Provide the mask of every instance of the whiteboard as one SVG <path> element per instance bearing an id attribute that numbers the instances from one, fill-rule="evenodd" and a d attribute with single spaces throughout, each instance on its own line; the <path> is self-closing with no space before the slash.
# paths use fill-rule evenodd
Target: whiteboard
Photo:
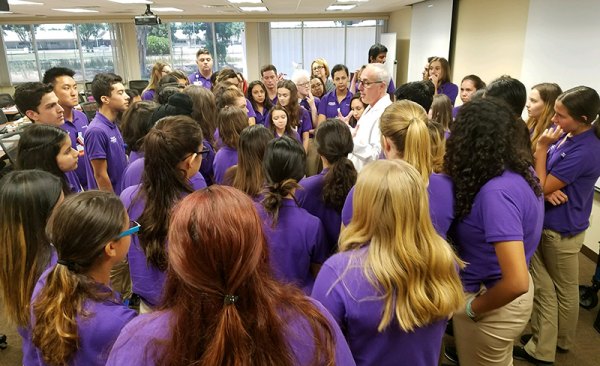
<path id="1" fill-rule="evenodd" d="M 543 82 L 556 82 L 564 90 L 580 85 L 585 85 L 600 91 L 600 50 L 598 39 L 600 32 L 600 23 L 597 18 L 600 13 L 600 0 L 579 0 L 575 1 L 553 0 L 530 0 L 530 5 L 527 26 L 521 74 L 521 81 L 529 88 L 536 84 Z"/>
<path id="2" fill-rule="evenodd" d="M 407 81 L 417 81 L 422 79 L 422 72 L 428 57 L 433 56 L 449 58 L 452 18 L 453 0 L 430 0 L 412 5 L 411 36 L 409 50 L 408 77 Z"/>

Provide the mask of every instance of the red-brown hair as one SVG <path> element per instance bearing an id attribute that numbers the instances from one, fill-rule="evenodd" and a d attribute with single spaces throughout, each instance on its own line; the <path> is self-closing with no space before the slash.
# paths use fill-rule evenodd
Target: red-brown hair
<path id="1" fill-rule="evenodd" d="M 169 245 L 169 265 L 162 309 L 173 313 L 172 335 L 168 341 L 160 344 L 163 354 L 159 357 L 158 365 L 292 365 L 297 363 L 285 339 L 286 326 L 291 318 L 304 318 L 312 331 L 315 348 L 312 364 L 334 365 L 334 335 L 329 322 L 299 289 L 276 282 L 271 276 L 266 241 L 261 222 L 250 198 L 240 191 L 227 186 L 213 186 L 189 195 L 178 204 L 173 212 L 168 239 Z M 226 295 L 237 296 L 233 304 L 224 303 Z"/>

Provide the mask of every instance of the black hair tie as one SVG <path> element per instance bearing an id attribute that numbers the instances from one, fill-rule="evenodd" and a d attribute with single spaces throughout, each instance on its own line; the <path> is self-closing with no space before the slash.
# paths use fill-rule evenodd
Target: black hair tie
<path id="1" fill-rule="evenodd" d="M 57 263 L 65 266 L 71 271 L 75 271 L 75 264 L 73 261 L 60 259 L 56 261 L 58 262 Z"/>
<path id="2" fill-rule="evenodd" d="M 236 303 L 239 298 L 239 296 L 233 295 L 225 295 L 224 298 L 224 305 L 232 305 Z"/>

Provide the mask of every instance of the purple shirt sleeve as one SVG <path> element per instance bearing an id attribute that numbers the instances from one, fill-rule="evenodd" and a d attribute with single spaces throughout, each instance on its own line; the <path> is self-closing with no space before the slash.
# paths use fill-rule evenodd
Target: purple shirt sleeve
<path id="1" fill-rule="evenodd" d="M 247 115 L 248 115 L 249 118 L 256 118 L 256 114 L 253 107 L 252 106 L 251 102 L 247 99 L 246 100 L 246 107 L 248 111 Z"/>
<path id="2" fill-rule="evenodd" d="M 355 188 L 355 186 L 353 186 L 349 192 L 346 198 L 341 214 L 342 222 L 344 226 L 348 226 L 352 218 L 353 206 L 353 196 Z"/>
<path id="3" fill-rule="evenodd" d="M 493 243 L 505 241 L 523 241 L 524 237 L 523 228 L 519 206 L 507 192 L 501 191 L 491 191 L 479 192 L 481 201 L 482 215 L 481 217 L 487 243 Z"/>
<path id="4" fill-rule="evenodd" d="M 96 128 L 88 129 L 85 135 L 85 139 L 86 155 L 89 160 L 102 159 L 106 159 L 107 155 L 108 142 L 106 134 L 101 130 Z"/>
<path id="5" fill-rule="evenodd" d="M 442 84 L 439 89 L 438 92 L 440 94 L 445 94 L 450 100 L 453 106 L 455 103 L 455 101 L 458 94 L 458 87 L 457 85 L 450 82 L 445 82 L 447 83 Z"/>

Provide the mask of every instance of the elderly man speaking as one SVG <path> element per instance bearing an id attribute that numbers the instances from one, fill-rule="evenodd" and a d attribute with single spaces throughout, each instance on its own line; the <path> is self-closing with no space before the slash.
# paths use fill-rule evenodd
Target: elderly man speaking
<path id="1" fill-rule="evenodd" d="M 361 74 L 360 80 L 358 80 L 358 88 L 361 94 L 361 100 L 368 105 L 358 123 L 354 132 L 354 147 L 353 152 L 349 154 L 349 158 L 353 163 L 357 171 L 360 171 L 366 164 L 379 158 L 381 151 L 379 120 L 386 107 L 392 103 L 387 92 L 387 85 L 390 79 L 389 73 L 382 64 L 368 64 Z"/>

